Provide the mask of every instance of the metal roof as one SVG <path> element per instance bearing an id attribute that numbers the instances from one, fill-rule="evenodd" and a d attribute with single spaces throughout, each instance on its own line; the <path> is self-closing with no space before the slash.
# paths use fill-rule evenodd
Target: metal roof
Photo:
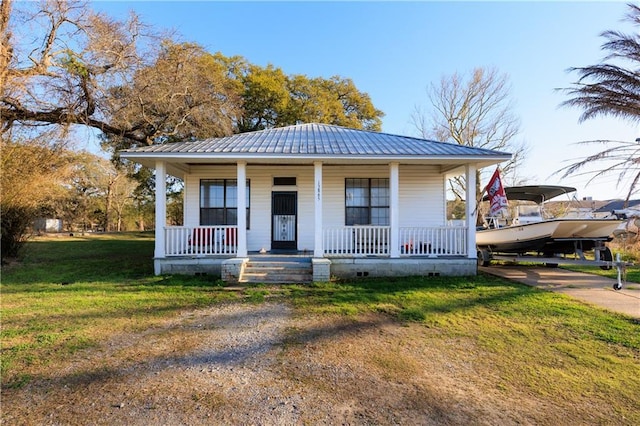
<path id="1" fill-rule="evenodd" d="M 219 138 L 213 138 L 200 141 L 162 144 L 142 147 L 121 151 L 123 157 L 139 158 L 159 154 L 192 154 L 209 156 L 236 154 L 247 154 L 271 156 L 302 157 L 360 156 L 387 157 L 419 156 L 438 157 L 474 157 L 481 156 L 493 157 L 500 156 L 511 157 L 508 153 L 443 142 L 377 132 L 352 129 L 333 125 L 309 123 L 245 133 Z"/>

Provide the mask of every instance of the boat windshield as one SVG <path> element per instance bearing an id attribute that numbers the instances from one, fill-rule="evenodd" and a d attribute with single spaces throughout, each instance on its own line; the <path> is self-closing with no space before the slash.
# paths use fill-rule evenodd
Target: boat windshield
<path id="1" fill-rule="evenodd" d="M 517 208 L 517 217 L 519 223 L 526 223 L 539 222 L 543 220 L 542 214 L 540 206 L 536 205 L 518 205 Z"/>

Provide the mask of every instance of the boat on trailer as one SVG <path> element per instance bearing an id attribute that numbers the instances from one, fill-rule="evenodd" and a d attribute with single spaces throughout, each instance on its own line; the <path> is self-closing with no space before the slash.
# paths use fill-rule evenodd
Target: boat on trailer
<path id="1" fill-rule="evenodd" d="M 485 225 L 476 230 L 476 243 L 478 250 L 478 265 L 488 266 L 493 259 L 544 263 L 550 266 L 556 266 L 561 263 L 582 263 L 597 264 L 605 269 L 609 269 L 614 265 L 612 253 L 605 243 L 611 241 L 613 232 L 624 222 L 616 218 L 597 219 L 588 217 L 580 218 L 557 217 L 553 218 L 547 217 L 544 208 L 545 202 L 561 195 L 577 191 L 574 187 L 544 185 L 533 185 L 529 186 L 505 187 L 506 198 L 511 201 L 532 202 L 536 204 L 520 204 L 515 207 L 515 216 L 511 219 L 504 217 L 485 217 Z M 594 251 L 594 260 L 588 260 L 584 254 L 588 251 Z"/>

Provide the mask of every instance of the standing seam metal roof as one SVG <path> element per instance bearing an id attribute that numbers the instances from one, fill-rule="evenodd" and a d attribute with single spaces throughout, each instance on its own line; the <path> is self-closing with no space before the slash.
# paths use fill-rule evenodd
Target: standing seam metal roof
<path id="1" fill-rule="evenodd" d="M 163 144 L 142 147 L 121 151 L 125 153 L 171 153 L 182 154 L 187 153 L 293 155 L 340 155 L 371 156 L 483 156 L 508 155 L 508 153 L 443 142 L 377 132 L 352 129 L 331 125 L 310 123 L 245 133 L 219 138 L 215 138 L 198 141 Z"/>

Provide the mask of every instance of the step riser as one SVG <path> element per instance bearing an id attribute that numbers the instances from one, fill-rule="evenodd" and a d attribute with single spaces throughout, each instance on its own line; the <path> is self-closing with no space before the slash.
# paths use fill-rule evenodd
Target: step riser
<path id="1" fill-rule="evenodd" d="M 241 275 L 239 281 L 246 283 L 309 283 L 313 281 L 313 269 L 311 264 L 307 262 L 259 261 L 249 261 L 244 267 Z"/>
<path id="2" fill-rule="evenodd" d="M 307 284 L 312 282 L 312 279 L 300 280 L 293 280 L 277 279 L 273 280 L 269 279 L 243 279 L 238 281 L 241 283 L 266 284 Z"/>
<path id="3" fill-rule="evenodd" d="M 272 262 L 274 263 L 258 263 L 248 262 L 244 265 L 247 267 L 258 267 L 281 268 L 287 268 L 302 269 L 306 269 L 311 268 L 311 264 L 307 263 L 289 263 L 291 264 L 277 262 L 279 263 Z"/>
<path id="4" fill-rule="evenodd" d="M 276 266 L 270 265 L 245 265 L 245 269 L 264 270 L 284 270 L 286 271 L 291 270 L 300 271 L 310 270 L 311 266 L 299 267 Z"/>
<path id="5" fill-rule="evenodd" d="M 253 274 L 244 274 L 241 279 L 250 280 L 275 280 L 298 281 L 308 281 L 312 280 L 312 274 L 298 275 L 275 275 Z"/>

